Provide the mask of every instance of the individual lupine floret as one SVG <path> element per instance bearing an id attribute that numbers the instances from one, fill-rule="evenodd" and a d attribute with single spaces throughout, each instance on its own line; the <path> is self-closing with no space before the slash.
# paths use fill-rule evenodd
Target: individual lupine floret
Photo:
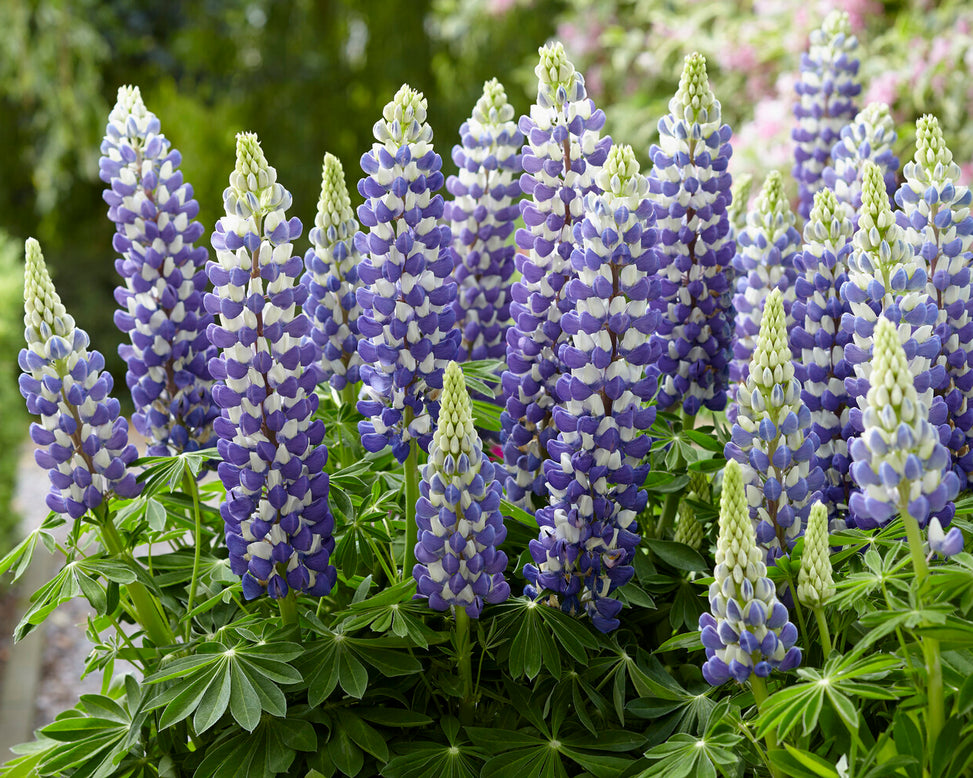
<path id="1" fill-rule="evenodd" d="M 217 384 L 212 394 L 223 412 L 214 423 L 222 460 L 217 471 L 228 493 L 220 507 L 232 571 L 242 577 L 243 594 L 248 600 L 265 592 L 274 599 L 285 597 L 291 590 L 324 597 L 335 584 L 336 572 L 329 560 L 334 547 L 333 520 L 328 504 L 329 478 L 322 470 L 327 460 L 323 421 L 312 419 L 318 403 L 315 387 L 321 376 L 309 318 L 296 309 L 306 301 L 307 289 L 298 282 L 303 269 L 302 257 L 293 255 L 292 241 L 301 235 L 301 221 L 285 216 L 293 198 L 277 181 L 275 169 L 269 165 L 254 133 L 237 135 L 237 160 L 224 196 L 225 216 L 218 221 L 212 239 L 217 258 L 206 266 L 215 291 L 205 297 L 206 308 L 220 319 L 209 327 L 209 338 L 222 351 L 209 365 Z"/>
<path id="2" fill-rule="evenodd" d="M 20 351 L 18 361 L 23 372 L 19 380 L 20 390 L 27 402 L 28 411 L 40 417 L 40 423 L 31 423 L 30 437 L 39 448 L 35 452 L 36 464 L 49 471 L 51 486 L 45 502 L 51 510 L 77 519 L 100 506 L 110 491 L 121 497 L 134 497 L 141 491 L 133 473 L 126 468 L 138 457 L 135 447 L 128 442 L 128 426 L 124 417 L 119 415 L 119 402 L 108 395 L 112 388 L 112 377 L 104 368 L 104 358 L 98 351 L 88 351 L 89 337 L 66 311 L 49 276 L 38 242 L 30 237 L 25 245 L 26 259 L 24 298 L 26 347 Z"/>
<path id="3" fill-rule="evenodd" d="M 781 176 L 776 170 L 770 172 L 757 200 L 755 209 L 747 215 L 747 226 L 737 234 L 738 251 L 733 259 L 733 267 L 737 275 L 736 290 L 733 300 L 736 313 L 730 380 L 735 392 L 738 385 L 746 381 L 750 360 L 756 345 L 764 302 L 772 289 L 781 289 L 785 313 L 788 317 L 788 327 L 793 323 L 789 315 L 795 295 L 794 285 L 797 274 L 794 262 L 801 248 L 801 237 L 794 225 L 796 219 L 787 202 Z"/>
<path id="4" fill-rule="evenodd" d="M 414 439 L 424 450 L 431 439 L 433 422 L 438 411 L 437 390 L 441 390 L 443 369 L 455 355 L 461 333 L 454 328 L 456 284 L 451 275 L 454 265 L 450 229 L 437 223 L 443 217 L 441 158 L 434 150 L 432 129 L 426 121 L 427 103 L 422 94 L 404 84 L 383 110 L 383 118 L 374 124 L 375 144 L 361 159 L 364 175 L 357 188 L 366 201 L 358 210 L 359 221 L 369 231 L 356 234 L 355 245 L 363 258 L 358 270 L 362 286 L 356 296 L 363 310 L 359 320 L 361 370 L 365 398 L 357 404 L 365 419 L 358 424 L 365 449 L 374 453 L 389 444 L 396 458 L 404 463 Z"/>
<path id="5" fill-rule="evenodd" d="M 845 386 L 845 378 L 854 378 L 854 369 L 844 355 L 845 346 L 852 341 L 852 333 L 842 327 L 842 318 L 851 308 L 839 292 L 848 277 L 848 262 L 852 249 L 851 241 L 854 231 L 851 219 L 830 189 L 822 189 L 815 196 L 815 203 L 804 229 L 804 250 L 795 259 L 798 276 L 795 286 L 796 299 L 792 309 L 795 324 L 790 336 L 792 350 L 795 356 L 795 373 L 802 385 L 801 397 L 811 414 L 811 430 L 818 438 L 817 461 L 824 474 L 822 497 L 836 522 L 847 502 L 852 485 L 848 471 L 847 437 L 851 435 L 850 408 L 854 403 Z"/>
<path id="6" fill-rule="evenodd" d="M 944 532 L 942 525 L 938 518 L 931 517 L 927 531 L 929 550 L 944 557 L 950 557 L 963 550 L 964 540 L 962 533 L 957 527 L 950 528 L 948 532 Z"/>
<path id="7" fill-rule="evenodd" d="M 846 208 L 856 228 L 858 220 L 857 216 L 861 206 L 861 181 L 862 165 L 865 160 L 871 160 L 882 169 L 888 198 L 894 194 L 899 162 L 892 149 L 897 139 L 894 122 L 886 103 L 870 103 L 848 124 L 842 128 L 840 135 L 831 152 L 831 163 L 824 171 L 822 175 L 825 186 L 833 190 L 838 199 Z"/>
<path id="8" fill-rule="evenodd" d="M 322 167 L 322 183 L 314 227 L 310 232 L 311 247 L 303 257 L 306 271 L 300 282 L 309 289 L 304 311 L 310 318 L 312 325 L 311 336 L 321 353 L 320 362 L 324 378 L 337 392 L 358 382 L 361 359 L 358 353 L 358 318 L 362 312 L 355 296 L 359 287 L 358 267 L 361 257 L 354 245 L 354 237 L 358 229 L 347 188 L 343 168 L 338 158 L 326 152 Z"/>
<path id="9" fill-rule="evenodd" d="M 193 246 L 203 233 L 202 223 L 193 220 L 199 210 L 190 184 L 184 182 L 178 167 L 182 158 L 160 131 L 159 120 L 143 103 L 138 87 L 124 86 L 118 90 L 118 100 L 109 117 L 99 163 L 101 179 L 110 186 L 102 194 L 109 206 L 108 217 L 117 225 L 113 245 L 120 255 L 114 265 L 125 283 L 115 289 L 115 297 L 121 308 L 114 313 L 115 325 L 129 336 L 131 342 L 118 348 L 127 366 L 126 379 L 136 408 L 131 422 L 148 440 L 148 455 L 165 455 L 207 447 L 214 442 L 212 422 L 220 414 L 211 397 L 212 382 L 207 363 L 216 354 L 205 333 L 212 318 L 204 309 L 206 248 Z"/>
<path id="10" fill-rule="evenodd" d="M 828 509 L 822 502 L 816 502 L 811 509 L 804 537 L 804 546 L 798 578 L 797 597 L 802 604 L 814 608 L 823 606 L 836 592 L 831 565 L 828 526 Z"/>
<path id="11" fill-rule="evenodd" d="M 458 356 L 461 360 L 506 359 L 506 334 L 510 318 L 510 279 L 514 271 L 516 247 L 507 241 L 521 212 L 514 200 L 520 197 L 521 149 L 525 140 L 514 119 L 514 112 L 500 83 L 493 79 L 484 84 L 483 94 L 477 102 L 470 118 L 460 128 L 461 144 L 454 146 L 452 157 L 460 173 L 447 179 L 446 187 L 454 199 L 446 204 L 445 217 L 451 224 L 454 248 L 458 255 L 455 276 L 457 283 L 456 316 L 462 335 Z"/>
<path id="12" fill-rule="evenodd" d="M 948 411 L 947 427 L 940 426 L 940 435 L 946 434 L 962 488 L 973 469 L 973 372 L 969 363 L 973 357 L 973 319 L 969 310 L 971 298 L 971 259 L 973 255 L 973 218 L 970 214 L 972 196 L 969 188 L 958 184 L 960 173 L 945 142 L 937 118 L 927 115 L 917 121 L 915 159 L 904 166 L 905 181 L 894 197 L 902 210 L 896 213 L 897 222 L 927 268 L 926 294 L 937 305 L 938 315 L 935 332 L 941 338 L 941 351 L 936 362 L 945 368 L 948 380 L 935 391 L 944 397 Z"/>
<path id="13" fill-rule="evenodd" d="M 499 509 L 503 489 L 496 477 L 498 470 L 484 452 L 472 418 L 472 406 L 459 365 L 452 361 L 446 368 L 438 424 L 429 449 L 429 463 L 423 466 L 416 515 L 419 531 L 415 552 L 417 563 L 413 570 L 418 596 L 427 597 L 431 609 L 443 611 L 451 607 L 464 608 L 468 616 L 477 619 L 485 603 L 498 603 L 508 599 L 510 588 L 504 576 L 508 557 L 498 547 L 507 535 Z"/>
<path id="14" fill-rule="evenodd" d="M 763 313 L 760 331 L 746 383 L 740 387 L 738 398 L 739 411 L 725 455 L 741 464 L 751 516 L 755 524 L 756 540 L 767 552 L 768 562 L 787 553 L 803 530 L 811 499 L 823 480 L 814 456 L 818 438 L 810 431 L 811 413 L 801 399 L 801 386 L 795 375 L 791 352 L 788 345 L 782 293 L 775 289 L 768 296 Z"/>
<path id="15" fill-rule="evenodd" d="M 528 116 L 521 116 L 519 127 L 525 138 L 521 186 L 526 197 L 519 203 L 526 227 L 516 233 L 517 244 L 525 253 L 517 253 L 516 264 L 522 278 L 512 285 L 510 313 L 513 321 L 507 332 L 507 367 L 501 380 L 505 409 L 501 417 L 504 460 L 509 476 L 505 486 L 508 499 L 529 506 L 529 495 L 546 495 L 546 484 L 542 469 L 549 441 L 558 433 L 551 416 L 556 397 L 555 385 L 564 367 L 557 357 L 564 338 L 559 320 L 573 305 L 563 297 L 564 284 L 575 274 L 570 264 L 574 241 L 572 228 L 583 216 L 582 197 L 597 189 L 594 176 L 605 161 L 612 139 L 599 135 L 606 117 L 587 96 L 583 76 L 574 69 L 559 42 L 540 48 L 540 61 L 535 70 L 538 80 L 537 99 Z"/>
<path id="16" fill-rule="evenodd" d="M 664 410 L 680 404 L 684 412 L 693 416 L 703 407 L 713 410 L 724 410 L 732 340 L 731 295 L 728 272 L 735 249 L 727 211 L 731 203 L 731 177 L 727 170 L 731 152 L 729 126 L 721 123 L 721 105 L 709 88 L 704 57 L 697 53 L 687 57 L 678 90 L 669 104 L 669 113 L 659 121 L 660 142 L 649 150 L 653 165 L 649 178 L 659 234 L 661 290 L 657 306 L 662 314 L 659 331 L 660 349 L 658 364 L 661 379 L 657 405 Z"/>
<path id="17" fill-rule="evenodd" d="M 737 462 L 729 460 L 725 469 L 720 506 L 719 532 L 713 581 L 709 590 L 710 612 L 702 614 L 699 619 L 701 638 L 707 657 L 701 672 L 708 683 L 717 686 L 731 679 L 744 684 L 752 674 L 760 678 L 767 677 L 772 670 L 786 671 L 797 667 L 801 660 L 801 651 L 795 644 L 798 635 L 796 627 L 790 622 L 786 606 L 777 599 L 775 584 L 768 578 L 762 550 L 757 546 L 748 512 L 741 469 Z"/>
<path id="18" fill-rule="evenodd" d="M 858 75 L 859 61 L 856 56 L 858 45 L 857 38 L 852 34 L 848 13 L 833 10 L 825 19 L 821 28 L 811 33 L 809 51 L 801 55 L 801 77 L 795 88 L 799 98 L 793 109 L 799 125 L 792 131 L 792 138 L 795 142 L 795 163 L 793 174 L 798 183 L 799 191 L 798 213 L 804 218 L 808 217 L 812 206 L 814 194 L 823 187 L 822 173 L 830 161 L 830 155 L 842 128 L 853 119 L 857 110 L 856 99 L 862 90 Z"/>
<path id="19" fill-rule="evenodd" d="M 560 357 L 567 369 L 557 382 L 558 403 L 553 412 L 559 436 L 548 444 L 550 458 L 543 464 L 552 503 L 536 512 L 540 534 L 529 546 L 534 563 L 525 565 L 526 595 L 537 598 L 544 589 L 552 593 L 547 602 L 575 616 L 585 610 L 597 628 L 605 633 L 617 627 L 622 603 L 610 595 L 632 577 L 634 552 L 639 539 L 636 517 L 648 500 L 641 487 L 648 469 L 643 462 L 651 441 L 645 433 L 655 420 L 655 408 L 643 406 L 656 392 L 655 376 L 648 368 L 655 358 L 651 337 L 660 315 L 648 305 L 657 293 L 652 206 L 646 198 L 647 183 L 629 146 L 614 146 L 596 182 L 604 194 L 586 194 L 584 220 L 575 225 L 572 264 L 578 276 L 565 285 L 565 297 L 573 306 L 560 323 L 572 341 L 561 346 Z"/>
<path id="20" fill-rule="evenodd" d="M 915 387 L 911 370 L 894 324 L 884 317 L 875 325 L 872 379 L 863 414 L 864 432 L 848 446 L 853 460 L 850 472 L 861 490 L 852 494 L 850 504 L 859 527 L 866 529 L 882 526 L 898 513 L 905 511 L 923 528 L 933 514 L 946 511 L 958 492 L 959 482 L 955 473 L 951 471 L 949 455 L 928 417 L 928 407 Z"/>

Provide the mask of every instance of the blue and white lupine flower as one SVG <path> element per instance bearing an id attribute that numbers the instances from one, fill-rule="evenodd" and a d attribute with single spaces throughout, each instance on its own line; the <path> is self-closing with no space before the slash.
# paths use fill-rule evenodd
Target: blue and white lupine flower
<path id="1" fill-rule="evenodd" d="M 799 213 L 804 219 L 809 216 L 815 193 L 824 186 L 822 175 L 831 160 L 830 155 L 842 129 L 857 114 L 856 100 L 862 89 L 859 78 L 858 41 L 852 33 L 848 13 L 832 10 L 819 29 L 811 33 L 809 51 L 801 56 L 801 77 L 795 88 L 799 98 L 793 109 L 799 125 L 791 132 L 795 147 L 795 165 L 792 174 L 799 184 Z"/>
<path id="2" fill-rule="evenodd" d="M 575 247 L 571 258 L 577 277 L 567 282 L 564 292 L 573 309 L 562 316 L 561 327 L 571 339 L 559 349 L 566 371 L 558 380 L 554 420 L 560 434 L 548 444 L 550 458 L 543 463 L 552 503 L 536 512 L 540 537 L 529 545 L 534 562 L 525 566 L 526 595 L 537 598 L 544 589 L 550 591 L 549 603 L 572 615 L 586 611 L 595 626 L 604 633 L 617 627 L 622 603 L 610 595 L 633 576 L 632 562 L 639 539 L 636 516 L 647 503 L 647 493 L 641 489 L 648 467 L 642 463 L 651 443 L 646 433 L 655 420 L 655 408 L 643 406 L 655 394 L 656 382 L 651 366 L 655 359 L 652 339 L 660 314 L 648 305 L 657 294 L 655 239 L 647 183 L 629 146 L 614 146 L 596 180 L 602 192 L 585 195 L 585 218 L 574 226 Z"/>
<path id="3" fill-rule="evenodd" d="M 362 312 L 358 322 L 364 399 L 356 406 L 366 419 L 358 424 L 365 449 L 374 453 L 389 445 L 400 463 L 407 459 L 413 439 L 425 450 L 431 439 L 445 365 L 455 356 L 460 334 L 454 327 L 456 285 L 451 276 L 455 264 L 449 228 L 438 224 L 443 215 L 441 159 L 432 146 L 433 132 L 426 120 L 427 104 L 423 95 L 404 84 L 383 110 L 383 118 L 372 127 L 376 141 L 360 161 L 365 174 L 357 188 L 366 201 L 358 210 L 359 221 L 369 232 L 358 232 L 354 243 L 363 258 L 358 271 L 362 286 L 357 293 Z"/>
<path id="4" fill-rule="evenodd" d="M 669 113 L 659 121 L 659 143 L 650 149 L 653 166 L 648 178 L 658 226 L 661 288 L 657 306 L 662 314 L 659 327 L 660 355 L 658 361 L 660 379 L 658 406 L 667 410 L 680 404 L 685 413 L 694 415 L 703 407 L 713 410 L 725 409 L 732 336 L 731 295 L 728 271 L 735 250 L 727 210 L 731 202 L 731 177 L 727 169 L 732 150 L 730 145 L 731 129 L 721 121 L 721 106 L 709 87 L 704 56 L 697 53 L 687 57 L 678 90 L 669 103 Z"/>
<path id="5" fill-rule="evenodd" d="M 193 243 L 203 235 L 203 225 L 194 219 L 199 209 L 190 184 L 185 183 L 178 168 L 182 157 L 160 130 L 159 120 L 143 103 L 138 87 L 124 86 L 118 90 L 118 100 L 109 117 L 99 163 L 101 179 L 110 186 L 102 193 L 117 231 L 112 244 L 121 257 L 114 264 L 124 283 L 115 290 L 115 297 L 121 308 L 115 312 L 114 322 L 132 341 L 118 348 L 127 366 L 126 379 L 136 408 L 131 422 L 148 440 L 148 455 L 165 455 L 204 448 L 214 443 L 212 421 L 220 414 L 211 397 L 212 382 L 207 363 L 216 354 L 205 333 L 212 318 L 204 309 L 206 249 Z"/>
<path id="6" fill-rule="evenodd" d="M 335 390 L 342 391 L 346 386 L 358 383 L 361 359 L 358 353 L 358 318 L 362 312 L 355 296 L 359 287 L 358 268 L 361 258 L 354 245 L 354 237 L 358 229 L 346 184 L 343 168 L 338 158 L 326 152 L 323 160 L 321 189 L 314 226 L 310 232 L 311 247 L 303 257 L 306 271 L 300 282 L 309 290 L 303 311 L 310 317 L 312 325 L 311 336 L 321 353 L 320 362 L 324 377 Z"/>
<path id="7" fill-rule="evenodd" d="M 854 369 L 844 355 L 845 346 L 852 341 L 852 333 L 842 327 L 842 317 L 851 310 L 840 291 L 848 276 L 848 262 L 852 249 L 851 241 L 854 229 L 848 213 L 830 189 L 822 189 L 815 195 L 814 206 L 804 230 L 804 249 L 795 259 L 798 277 L 794 287 L 796 296 L 792 311 L 795 324 L 790 334 L 790 343 L 795 356 L 795 374 L 802 384 L 801 398 L 811 413 L 811 430 L 818 438 L 817 461 L 824 474 L 822 498 L 835 522 L 844 511 L 852 485 L 848 471 L 847 439 L 850 435 L 850 409 L 854 403 L 845 386 L 845 378 L 854 378 Z"/>
<path id="8" fill-rule="evenodd" d="M 416 519 L 419 529 L 415 552 L 417 563 L 412 571 L 417 584 L 417 596 L 426 597 L 432 610 L 445 611 L 451 607 L 464 608 L 470 618 L 478 618 L 485 603 L 499 603 L 509 598 L 510 588 L 504 577 L 508 557 L 498 547 L 507 535 L 499 509 L 503 488 L 497 477 L 500 471 L 487 457 L 473 423 L 472 406 L 460 368 L 456 362 L 450 362 L 445 371 L 438 423 L 429 450 L 429 463 L 423 466 L 419 500 L 416 506 Z"/>
<path id="9" fill-rule="evenodd" d="M 514 119 L 514 111 L 501 84 L 493 78 L 486 83 L 469 119 L 459 128 L 462 144 L 454 146 L 452 157 L 460 173 L 447 179 L 446 187 L 454 199 L 445 206 L 445 216 L 451 225 L 454 248 L 459 256 L 454 275 L 457 281 L 456 316 L 462 336 L 458 357 L 462 360 L 506 359 L 506 334 L 510 318 L 510 280 L 515 268 L 516 247 L 508 241 L 520 212 L 515 200 L 520 197 L 521 149 L 525 140 Z"/>
<path id="10" fill-rule="evenodd" d="M 555 385 L 563 369 L 558 357 L 560 345 L 565 341 L 560 322 L 562 314 L 573 307 L 564 297 L 564 285 L 573 275 L 571 256 L 574 245 L 572 228 L 583 216 L 582 197 L 597 189 L 594 176 L 605 161 L 612 139 L 599 135 L 606 117 L 586 95 L 583 76 L 574 69 L 560 43 L 553 43 L 539 49 L 537 101 L 518 123 L 525 139 L 521 185 L 527 197 L 519 203 L 526 227 L 516 234 L 517 245 L 527 253 L 517 255 L 516 262 L 522 278 L 511 286 L 511 326 L 507 332 L 507 368 L 501 380 L 505 409 L 501 417 L 504 460 L 509 476 L 505 488 L 509 500 L 529 506 L 530 495 L 547 495 L 541 462 L 548 457 L 547 444 L 558 433 L 551 416 L 556 397 Z"/>
<path id="11" fill-rule="evenodd" d="M 865 529 L 881 526 L 903 510 L 923 528 L 935 513 L 947 512 L 959 489 L 958 477 L 951 471 L 948 450 L 940 443 L 938 433 L 928 419 L 929 408 L 915 388 L 912 372 L 895 325 L 883 317 L 875 326 L 871 381 L 863 414 L 864 432 L 848 446 L 853 460 L 851 473 L 860 490 L 852 494 L 850 504 L 858 526 Z"/>
<path id="12" fill-rule="evenodd" d="M 861 205 L 861 182 L 862 162 L 870 159 L 882 169 L 888 198 L 894 195 L 899 161 L 892 150 L 898 136 L 887 104 L 875 102 L 868 105 L 848 124 L 841 129 L 840 136 L 831 151 L 831 162 L 822 175 L 825 186 L 833 190 L 839 201 L 844 204 L 856 226 Z"/>
<path id="13" fill-rule="evenodd" d="M 928 537 L 928 544 L 930 552 L 938 554 L 943 557 L 950 557 L 963 550 L 964 540 L 962 533 L 957 527 L 950 528 L 948 532 L 945 532 L 938 518 L 932 517 L 929 522 L 927 533 Z"/>
<path id="14" fill-rule="evenodd" d="M 319 402 L 314 389 L 321 376 L 309 318 L 297 309 L 306 301 L 307 289 L 298 282 L 304 264 L 291 243 L 302 233 L 300 220 L 285 216 L 293 198 L 277 181 L 275 169 L 268 164 L 255 134 L 243 132 L 237 136 L 237 160 L 223 199 L 226 215 L 219 220 L 212 238 L 217 260 L 208 262 L 207 271 L 215 291 L 205 297 L 206 308 L 220 321 L 209 326 L 209 337 L 221 354 L 210 362 L 211 373 L 218 381 L 212 393 L 222 412 L 214 423 L 222 462 L 217 469 L 228 495 L 220 507 L 232 571 L 242 577 L 243 593 L 248 600 L 265 592 L 273 598 L 286 597 L 291 590 L 321 597 L 330 592 L 337 575 L 329 560 L 334 547 L 334 522 L 328 506 L 329 478 L 322 470 L 327 460 L 323 422 L 312 418 Z"/>
<path id="15" fill-rule="evenodd" d="M 781 290 L 788 327 L 793 323 L 790 313 L 795 294 L 794 286 L 797 274 L 794 262 L 801 249 L 801 237 L 794 225 L 796 218 L 788 205 L 781 176 L 777 171 L 770 171 L 753 210 L 748 214 L 746 227 L 736 235 L 738 250 L 733 259 L 733 268 L 737 276 L 736 289 L 733 300 L 736 313 L 733 347 L 733 360 L 730 367 L 731 384 L 734 393 L 739 384 L 746 382 L 749 365 L 757 340 L 765 298 L 774 289 Z"/>
<path id="16" fill-rule="evenodd" d="M 51 510 L 77 519 L 100 506 L 111 491 L 122 497 L 135 497 L 141 490 L 128 466 L 137 458 L 137 450 L 128 441 L 128 426 L 125 418 L 119 415 L 119 402 L 109 396 L 113 382 L 110 374 L 104 370 L 104 358 L 98 351 L 88 351 L 89 337 L 66 311 L 52 283 L 38 242 L 30 237 L 25 246 L 26 259 L 24 296 L 26 349 L 21 349 L 18 362 L 23 372 L 18 382 L 29 412 L 40 417 L 40 423 L 31 423 L 30 436 L 36 446 L 35 459 L 40 467 L 49 471 L 51 487 L 45 502 Z"/>
<path id="17" fill-rule="evenodd" d="M 744 684 L 752 675 L 765 679 L 772 670 L 785 671 L 798 667 L 801 660 L 801 649 L 795 645 L 798 635 L 796 627 L 790 622 L 786 606 L 777 599 L 775 584 L 768 578 L 762 551 L 757 545 L 748 512 L 741 469 L 736 461 L 729 460 L 725 469 L 720 504 L 719 532 L 713 581 L 709 590 L 710 611 L 699 616 L 700 638 L 708 656 L 701 672 L 708 683 L 717 687 L 731 679 Z"/>
<path id="18" fill-rule="evenodd" d="M 971 295 L 971 261 L 973 257 L 973 218 L 970 214 L 972 196 L 969 188 L 958 184 L 960 172 L 945 142 L 937 118 L 926 115 L 917 121 L 915 159 L 904 166 L 905 181 L 894 197 L 902 210 L 896 213 L 897 224 L 905 230 L 905 236 L 927 268 L 926 294 L 939 310 L 935 330 L 941 341 L 941 351 L 936 362 L 946 370 L 946 381 L 935 390 L 946 401 L 948 416 L 945 425 L 940 425 L 940 436 L 947 440 L 962 487 L 973 470 L 973 371 L 973 317 L 970 312 Z"/>
<path id="19" fill-rule="evenodd" d="M 811 429 L 811 413 L 801 398 L 801 386 L 796 377 L 788 340 L 782 293 L 775 288 L 765 303 L 757 345 L 752 358 L 748 378 L 738 392 L 738 413 L 730 441 L 725 448 L 726 458 L 740 462 L 751 516 L 754 522 L 757 542 L 766 550 L 768 562 L 788 552 L 803 530 L 812 499 L 823 479 L 814 456 L 818 441 Z"/>

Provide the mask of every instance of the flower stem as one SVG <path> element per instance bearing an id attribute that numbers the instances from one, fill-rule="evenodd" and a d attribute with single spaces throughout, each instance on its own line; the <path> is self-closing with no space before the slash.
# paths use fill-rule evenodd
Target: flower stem
<path id="1" fill-rule="evenodd" d="M 290 589 L 285 597 L 277 599 L 277 603 L 280 611 L 282 623 L 286 626 L 293 626 L 299 628 L 299 618 L 296 601 L 296 595 L 294 590 Z"/>
<path id="2" fill-rule="evenodd" d="M 826 660 L 832 651 L 832 644 L 829 630 L 823 607 L 819 606 L 811 607 L 819 629 L 819 636 L 822 646 L 823 655 Z"/>
<path id="3" fill-rule="evenodd" d="M 462 696 L 460 704 L 460 722 L 465 726 L 472 725 L 474 717 L 474 707 L 471 660 L 470 620 L 465 608 L 457 607 L 453 609 L 455 614 L 456 643 L 458 670 L 462 684 Z"/>
<path id="4" fill-rule="evenodd" d="M 404 465 L 405 487 L 405 511 L 406 527 L 404 557 L 402 576 L 403 581 L 412 575 L 412 570 L 415 564 L 415 547 L 418 537 L 418 527 L 416 521 L 416 506 L 419 496 L 418 482 L 419 478 L 418 457 L 418 443 L 414 438 L 410 443 L 409 454 Z M 407 411 L 407 422 L 410 415 Z"/>
<path id="5" fill-rule="evenodd" d="M 749 680 L 750 685 L 758 711 L 767 699 L 768 694 L 765 680 L 752 673 Z M 775 730 L 770 729 L 765 736 L 765 740 L 768 752 L 778 750 L 778 745 Z M 782 774 L 770 764 L 770 769 L 771 775 L 775 778 L 783 778 Z"/>
<path id="6" fill-rule="evenodd" d="M 672 522 L 678 508 L 684 489 L 668 494 L 665 500 L 660 518 L 656 526 L 654 534 L 656 538 L 663 538 L 664 533 Z M 680 416 L 682 421 L 681 429 L 692 429 L 696 418 L 680 410 Z M 673 472 L 678 473 L 687 465 L 681 451 L 677 447 L 677 455 Z"/>
<path id="7" fill-rule="evenodd" d="M 192 574 L 186 609 L 187 615 L 192 611 L 198 583 L 201 559 L 202 525 L 198 485 L 196 480 L 190 471 L 186 470 L 183 478 L 184 488 L 191 497 L 193 505 L 194 531 L 194 554 Z M 185 641 L 189 641 L 191 635 L 192 619 L 188 617 L 185 629 Z"/>
<path id="8" fill-rule="evenodd" d="M 341 390 L 340 395 L 341 405 L 355 409 L 359 391 L 359 383 L 349 383 Z"/>

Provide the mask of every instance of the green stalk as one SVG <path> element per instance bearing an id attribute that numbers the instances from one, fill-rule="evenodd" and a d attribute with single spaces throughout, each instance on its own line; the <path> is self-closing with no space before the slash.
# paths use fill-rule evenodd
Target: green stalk
<path id="1" fill-rule="evenodd" d="M 800 600 L 797 594 L 797 588 L 793 579 L 789 577 L 788 584 L 795 607 L 795 611 L 800 629 L 800 634 L 802 634 L 807 642 L 809 637 L 806 622 Z"/>
<path id="2" fill-rule="evenodd" d="M 470 620 L 465 608 L 454 608 L 455 616 L 457 663 L 463 691 L 460 706 L 460 721 L 462 725 L 467 726 L 472 725 L 474 718 L 474 709 L 471 658 Z"/>
<path id="3" fill-rule="evenodd" d="M 823 607 L 819 606 L 811 607 L 819 629 L 819 636 L 822 646 L 824 658 L 827 659 L 832 650 L 832 644 L 829 630 Z"/>
<path id="4" fill-rule="evenodd" d="M 357 382 L 353 384 L 349 383 L 340 391 L 340 400 L 342 406 L 350 406 L 353 410 L 355 410 L 360 386 Z"/>
<path id="5" fill-rule="evenodd" d="M 765 679 L 757 676 L 751 672 L 749 682 L 758 711 L 767 699 L 768 695 Z M 765 740 L 768 752 L 777 750 L 779 748 L 775 731 L 771 728 L 765 736 Z M 768 761 L 771 774 L 775 778 L 784 778 L 784 776 Z"/>
<path id="6" fill-rule="evenodd" d="M 193 506 L 194 528 L 194 554 L 192 575 L 186 609 L 187 614 L 192 611 L 198 583 L 201 557 L 202 526 L 198 484 L 191 472 L 187 468 L 184 472 L 183 482 L 185 490 L 191 495 Z M 192 618 L 187 618 L 185 629 L 185 641 L 190 641 Z"/>
<path id="7" fill-rule="evenodd" d="M 296 601 L 296 595 L 294 590 L 290 589 L 285 597 L 277 599 L 277 603 L 280 611 L 282 622 L 285 626 L 293 626 L 299 629 L 299 618 Z"/>
<path id="8" fill-rule="evenodd" d="M 678 508 L 680 499 L 683 494 L 683 490 L 667 494 L 659 521 L 655 528 L 654 536 L 658 538 L 663 538 L 664 533 L 672 523 Z M 679 411 L 682 422 L 681 430 L 692 429 L 695 421 L 695 417 L 690 416 L 683 411 Z M 686 466 L 686 462 L 680 450 L 677 449 L 677 456 L 673 472 L 677 473 Z"/>
<path id="9" fill-rule="evenodd" d="M 415 555 L 415 548 L 418 538 L 418 527 L 416 521 L 416 503 L 419 497 L 419 490 L 418 443 L 414 438 L 410 443 L 409 454 L 404 465 L 405 487 L 405 516 L 406 524 L 404 557 L 402 573 L 402 581 L 412 575 L 412 570 L 416 562 Z M 411 420 L 411 411 L 407 410 L 405 416 L 407 426 Z"/>

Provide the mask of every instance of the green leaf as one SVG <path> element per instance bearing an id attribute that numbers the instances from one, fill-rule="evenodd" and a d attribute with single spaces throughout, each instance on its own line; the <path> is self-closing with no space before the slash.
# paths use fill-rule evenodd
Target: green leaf
<path id="1" fill-rule="evenodd" d="M 657 539 L 648 539 L 644 541 L 651 551 L 667 564 L 680 570 L 693 571 L 708 570 L 708 563 L 699 553 L 689 546 L 681 543 Z"/>
<path id="2" fill-rule="evenodd" d="M 389 753 L 383 735 L 356 715 L 346 712 L 340 716 L 341 725 L 347 730 L 348 734 L 355 743 L 366 752 L 383 762 L 388 761 Z"/>
<path id="3" fill-rule="evenodd" d="M 349 648 L 339 645 L 337 659 L 337 672 L 338 682 L 343 690 L 350 696 L 359 699 L 363 697 L 367 688 L 368 674 L 364 666 L 351 652 Z"/>
<path id="4" fill-rule="evenodd" d="M 769 751 L 768 756 L 772 764 L 790 778 L 839 778 L 839 774 L 829 762 L 809 752 L 798 749 L 788 744 L 784 744 L 786 751 L 777 750 Z"/>
<path id="5" fill-rule="evenodd" d="M 232 685 L 232 674 L 228 667 L 222 667 L 207 690 L 195 712 L 193 723 L 196 732 L 200 734 L 206 731 L 218 721 L 225 711 L 229 703 Z"/>
<path id="6" fill-rule="evenodd" d="M 512 519 L 533 529 L 537 529 L 537 523 L 535 517 L 526 511 L 505 499 L 501 499 L 500 506 L 501 512 L 504 517 Z"/>
<path id="7" fill-rule="evenodd" d="M 681 436 L 689 439 L 704 449 L 722 455 L 726 446 L 715 437 L 707 434 L 699 430 L 683 428 Z"/>
<path id="8" fill-rule="evenodd" d="M 246 731 L 251 732 L 256 728 L 260 721 L 261 706 L 259 697 L 255 689 L 238 664 L 233 663 L 230 668 L 232 679 L 229 702 L 230 712 L 235 721 Z"/>
<path id="9" fill-rule="evenodd" d="M 329 753 L 336 767 L 347 776 L 356 776 L 362 768 L 364 763 L 364 754 L 352 741 L 345 728 L 338 726 L 329 742 Z"/>

